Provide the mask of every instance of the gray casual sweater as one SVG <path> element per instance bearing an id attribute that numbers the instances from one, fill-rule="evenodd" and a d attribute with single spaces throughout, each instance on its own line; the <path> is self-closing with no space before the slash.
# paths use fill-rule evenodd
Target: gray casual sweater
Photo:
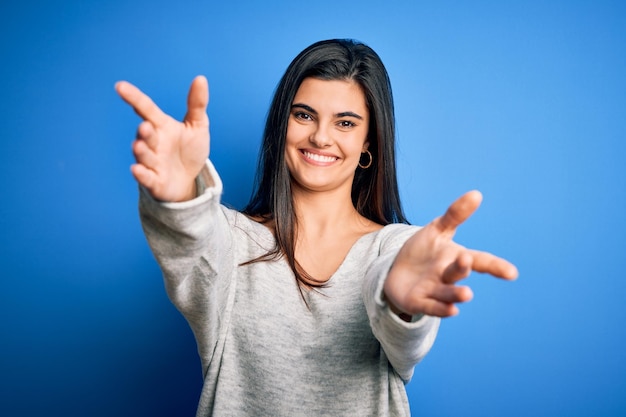
<path id="1" fill-rule="evenodd" d="M 412 377 L 414 367 L 425 355 L 433 344 L 439 324 L 439 319 L 424 316 L 411 323 L 404 322 L 391 312 L 382 297 L 382 285 L 399 248 L 418 228 L 397 223 L 362 236 L 353 246 L 324 289 L 304 292 L 308 307 L 304 303 L 292 272 L 283 258 L 241 266 L 245 262 L 264 254 L 274 247 L 274 237 L 266 227 L 220 204 L 222 184 L 212 164 L 208 161 L 198 180 L 199 196 L 193 200 L 180 203 L 164 203 L 153 200 L 145 189 L 140 190 L 140 214 L 147 239 L 163 272 L 168 295 L 187 320 L 196 338 L 204 380 L 197 416 L 408 416 L 410 412 L 404 384 Z"/>

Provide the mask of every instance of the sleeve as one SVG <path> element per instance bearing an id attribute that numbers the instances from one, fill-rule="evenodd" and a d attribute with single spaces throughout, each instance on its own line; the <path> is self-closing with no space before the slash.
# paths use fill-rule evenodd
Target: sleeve
<path id="1" fill-rule="evenodd" d="M 382 244 L 379 256 L 372 264 L 366 274 L 363 290 L 363 297 L 373 333 L 380 343 L 390 363 L 401 378 L 406 382 L 412 378 L 415 365 L 421 361 L 429 351 L 435 340 L 440 322 L 439 318 L 425 315 L 419 316 L 414 316 L 412 322 L 406 322 L 391 311 L 383 296 L 383 287 L 385 280 L 398 252 L 406 240 L 418 230 L 416 227 L 408 227 L 400 233 L 393 233 L 394 238 Z"/>
<path id="2" fill-rule="evenodd" d="M 224 320 L 224 312 L 231 296 L 234 259 L 231 228 L 227 216 L 227 209 L 220 204 L 220 198 L 222 191 L 222 183 L 212 163 L 208 161 L 196 180 L 198 197 L 189 201 L 176 203 L 156 201 L 145 188 L 140 188 L 139 209 L 143 229 L 150 247 L 162 271 L 168 296 L 172 302 L 185 317 L 189 323 L 195 335 L 201 357 L 205 362 L 210 359 L 210 355 L 217 340 L 220 327 Z"/>

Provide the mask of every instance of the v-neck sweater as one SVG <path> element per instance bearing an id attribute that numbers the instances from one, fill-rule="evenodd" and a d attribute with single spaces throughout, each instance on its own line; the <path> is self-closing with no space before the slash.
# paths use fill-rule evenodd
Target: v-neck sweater
<path id="1" fill-rule="evenodd" d="M 358 238 L 325 288 L 300 292 L 293 273 L 284 258 L 244 264 L 274 249 L 274 237 L 268 228 L 221 204 L 222 183 L 209 160 L 197 180 L 198 197 L 187 202 L 167 203 L 154 200 L 145 189 L 140 188 L 140 215 L 147 240 L 162 270 L 168 296 L 189 323 L 196 339 L 204 380 L 196 416 L 410 416 L 405 384 L 411 379 L 415 365 L 424 357 L 434 343 L 440 320 L 426 315 L 413 322 L 405 322 L 391 312 L 382 295 L 384 281 L 400 248 L 419 228 L 403 224 L 392 224 Z"/>

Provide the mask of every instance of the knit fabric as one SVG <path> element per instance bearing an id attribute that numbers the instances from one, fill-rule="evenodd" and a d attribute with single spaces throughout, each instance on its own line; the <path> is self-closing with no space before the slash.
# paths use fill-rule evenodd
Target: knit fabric
<path id="1" fill-rule="evenodd" d="M 405 386 L 412 376 L 415 365 L 423 358 L 433 344 L 440 320 L 426 315 L 411 323 L 404 322 L 390 311 L 382 296 L 384 280 L 401 246 L 419 228 L 401 224 L 393 224 L 363 236 L 355 243 L 324 289 L 304 291 L 304 302 L 291 269 L 283 258 L 241 265 L 266 253 L 274 247 L 274 237 L 268 228 L 220 204 L 222 183 L 212 163 L 208 161 L 197 181 L 199 196 L 193 200 L 180 203 L 165 203 L 154 200 L 143 188 L 140 192 L 140 214 L 147 239 L 163 273 L 168 296 L 187 320 L 196 338 L 204 380 L 197 416 L 410 416 Z"/>

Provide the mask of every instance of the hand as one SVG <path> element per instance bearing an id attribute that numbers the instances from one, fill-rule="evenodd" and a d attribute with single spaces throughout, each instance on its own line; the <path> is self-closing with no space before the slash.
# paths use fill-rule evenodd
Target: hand
<path id="1" fill-rule="evenodd" d="M 144 121 L 138 126 L 136 139 L 133 143 L 132 148 L 137 163 L 131 166 L 131 171 L 136 180 L 149 191 L 154 198 L 163 201 L 176 202 L 190 200 L 196 196 L 195 180 L 205 163 L 209 153 L 209 121 L 206 111 L 209 97 L 208 83 L 205 77 L 199 76 L 192 81 L 187 100 L 187 112 L 182 122 L 178 121 L 166 114 L 145 94 L 132 84 L 124 81 L 119 82 L 114 86 L 117 92 L 135 111 Z"/>
<path id="2" fill-rule="evenodd" d="M 500 278 L 511 280 L 517 278 L 518 272 L 514 265 L 503 259 L 486 252 L 467 249 L 452 241 L 455 231 L 478 207 L 483 197 L 478 191 L 471 191 L 462 196 L 450 206 L 444 215 L 436 219 L 420 230 L 405 243 L 399 252 L 384 284 L 384 295 L 392 310 L 398 314 L 404 313 L 409 315 L 422 314 L 443 317 L 458 315 L 458 307 L 454 304 L 471 300 L 473 294 L 469 287 L 457 286 L 457 282 L 465 278 L 473 271 L 487 273 Z"/>

